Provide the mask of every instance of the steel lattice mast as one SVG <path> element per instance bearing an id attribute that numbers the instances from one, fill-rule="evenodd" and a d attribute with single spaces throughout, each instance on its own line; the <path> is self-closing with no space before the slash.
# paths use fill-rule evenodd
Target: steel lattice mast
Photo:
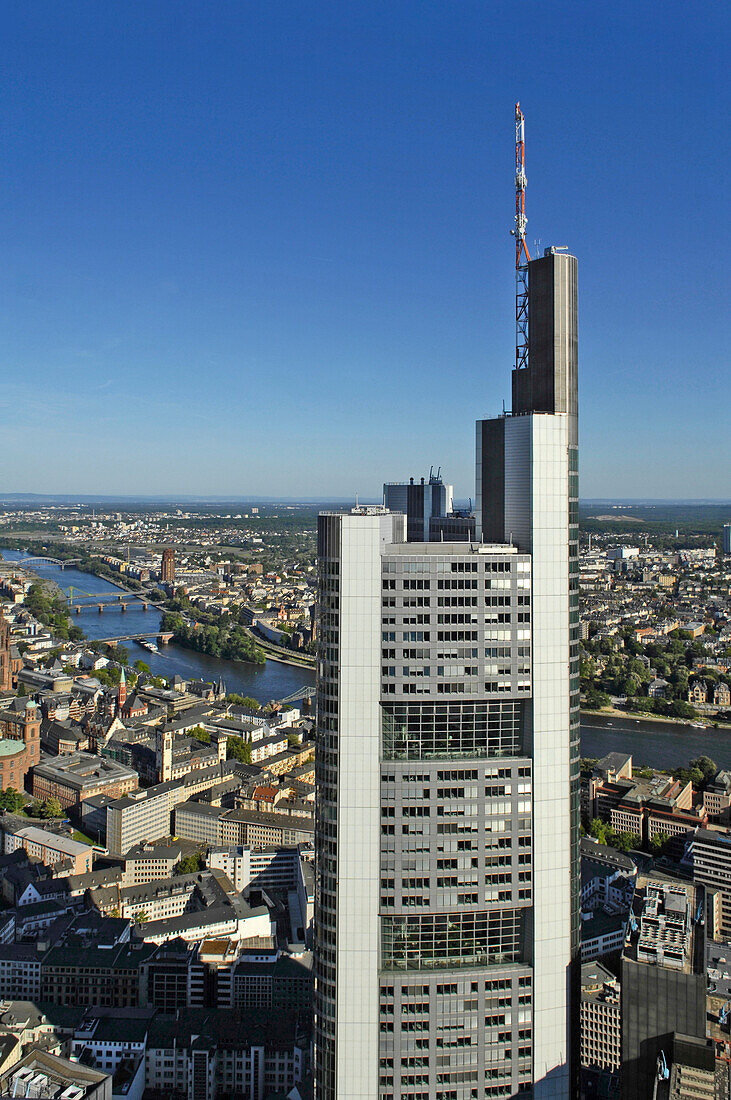
<path id="1" fill-rule="evenodd" d="M 525 128 L 524 117 L 518 102 L 515 106 L 515 192 L 516 198 L 514 235 L 516 242 L 516 352 L 515 365 L 517 369 L 525 368 L 528 364 L 528 264 L 530 258 L 525 241 L 525 231 L 527 223 L 525 212 L 525 194 L 527 182 L 525 170 Z"/>

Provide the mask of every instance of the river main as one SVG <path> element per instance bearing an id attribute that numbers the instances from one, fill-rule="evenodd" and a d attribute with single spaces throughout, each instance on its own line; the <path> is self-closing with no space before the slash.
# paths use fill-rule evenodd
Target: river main
<path id="1" fill-rule="evenodd" d="M 264 703 L 273 699 L 280 699 L 314 683 L 314 670 L 291 666 L 268 660 L 264 666 L 216 658 L 173 644 L 161 646 L 159 653 L 151 653 L 134 641 L 121 642 L 128 650 L 131 662 L 142 658 L 154 674 L 169 678 L 178 675 L 185 679 L 199 679 L 216 682 L 222 678 L 228 691 L 251 696 Z M 90 640 L 157 630 L 161 619 L 160 612 L 153 606 L 144 611 L 142 600 L 124 593 L 125 612 L 113 605 L 105 605 L 101 615 L 95 605 L 100 601 L 84 597 L 83 592 L 119 596 L 121 590 L 110 581 L 68 566 L 63 569 L 48 563 L 34 562 L 29 568 L 39 577 L 52 581 L 67 594 L 73 587 L 73 603 L 86 605 L 78 616 L 72 612 L 72 622 L 80 627 Z M 19 551 L 4 549 L 0 552 L 5 561 L 22 563 L 27 555 Z"/>
<path id="2" fill-rule="evenodd" d="M 731 731 L 696 728 L 688 725 L 642 721 L 630 718 L 607 718 L 587 714 L 581 718 L 581 752 L 583 757 L 600 757 L 613 750 L 632 753 L 635 763 L 661 768 L 673 768 L 703 754 L 710 756 L 721 767 L 731 767 Z M 215 682 L 222 677 L 229 691 L 251 696 L 262 702 L 283 698 L 314 682 L 314 671 L 269 661 L 261 666 L 215 658 L 173 644 L 162 646 L 158 654 L 148 652 L 135 641 L 122 643 L 128 648 L 132 662 L 139 658 L 146 662 L 154 674 L 171 677 L 177 674 L 186 679 L 196 678 Z M 72 619 L 92 639 L 157 630 L 161 614 L 153 607 L 144 612 L 141 600 L 125 594 L 126 612 L 108 604 L 100 615 L 95 607 L 85 609 Z M 68 567 L 64 569 L 45 563 L 34 563 L 31 570 L 40 577 L 53 581 L 66 593 L 73 587 L 74 602 L 96 603 L 93 599 L 83 600 L 83 592 L 119 595 L 120 591 L 112 582 Z M 26 555 L 18 551 L 2 550 L 3 559 L 21 564 Z"/>

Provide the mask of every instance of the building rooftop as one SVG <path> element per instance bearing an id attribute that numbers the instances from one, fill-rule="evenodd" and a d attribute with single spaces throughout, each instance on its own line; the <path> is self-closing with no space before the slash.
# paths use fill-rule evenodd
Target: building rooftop
<path id="1" fill-rule="evenodd" d="M 99 783 L 129 780 L 137 781 L 137 772 L 112 759 L 82 752 L 75 752 L 57 758 L 51 761 L 47 760 L 36 766 L 33 774 L 65 785 L 81 791 L 89 787 L 96 787 Z"/>
<path id="2" fill-rule="evenodd" d="M 77 1062 L 53 1055 L 34 1047 L 0 1079 L 0 1095 L 31 1098 L 38 1100 L 79 1100 L 89 1092 L 95 1091 L 109 1075 Z"/>
<path id="3" fill-rule="evenodd" d="M 148 1049 L 163 1049 L 188 1046 L 194 1042 L 204 1048 L 233 1048 L 252 1043 L 266 1047 L 291 1046 L 296 1040 L 296 1022 L 291 1015 L 260 1010 L 255 1013 L 242 1013 L 238 1010 L 180 1008 L 175 1014 L 158 1014 L 151 1022 L 148 1040 Z"/>
<path id="4" fill-rule="evenodd" d="M 0 738 L 0 757 L 9 757 L 24 752 L 26 747 L 24 742 L 16 739 L 6 738 Z"/>

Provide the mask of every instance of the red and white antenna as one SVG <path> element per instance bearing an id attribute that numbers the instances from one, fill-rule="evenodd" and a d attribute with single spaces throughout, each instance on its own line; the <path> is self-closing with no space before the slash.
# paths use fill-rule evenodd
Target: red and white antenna
<path id="1" fill-rule="evenodd" d="M 525 194 L 527 183 L 525 168 L 525 121 L 518 102 L 515 107 L 515 228 L 512 232 L 516 240 L 516 352 L 515 365 L 517 370 L 528 366 L 528 264 L 530 258 L 525 241 L 525 233 L 527 222 L 525 211 Z"/>

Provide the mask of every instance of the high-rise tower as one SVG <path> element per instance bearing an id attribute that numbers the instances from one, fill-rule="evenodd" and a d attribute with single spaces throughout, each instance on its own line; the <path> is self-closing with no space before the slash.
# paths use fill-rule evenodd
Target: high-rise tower
<path id="1" fill-rule="evenodd" d="M 173 548 L 164 548 L 162 553 L 161 568 L 161 582 L 172 585 L 175 580 L 175 553 Z"/>
<path id="2" fill-rule="evenodd" d="M 513 383 L 513 413 L 477 424 L 477 542 L 409 542 L 405 516 L 380 507 L 320 515 L 318 526 L 319 605 L 315 943 L 317 1100 L 467 1100 L 531 1093 L 539 1100 L 571 1096 L 572 983 L 578 951 L 578 646 L 576 319 L 576 259 L 556 249 L 520 268 L 526 343 L 521 349 Z"/>

